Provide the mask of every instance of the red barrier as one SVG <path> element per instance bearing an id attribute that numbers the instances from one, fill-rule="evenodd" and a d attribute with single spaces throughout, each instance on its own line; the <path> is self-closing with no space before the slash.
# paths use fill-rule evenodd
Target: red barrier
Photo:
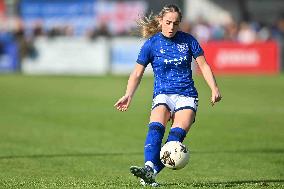
<path id="1" fill-rule="evenodd" d="M 219 74 L 275 74 L 279 73 L 280 69 L 279 62 L 279 51 L 277 43 L 274 41 L 267 42 L 260 42 L 247 45 L 234 42 L 209 42 L 201 46 L 204 50 L 207 62 L 211 67 L 214 73 Z"/>

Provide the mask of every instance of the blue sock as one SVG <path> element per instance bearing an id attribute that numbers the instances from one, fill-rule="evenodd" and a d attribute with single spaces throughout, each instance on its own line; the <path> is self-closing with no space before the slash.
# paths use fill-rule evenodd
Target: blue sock
<path id="1" fill-rule="evenodd" d="M 183 142 L 184 138 L 185 138 L 187 133 L 184 129 L 177 127 L 173 128 L 172 128 L 169 133 L 169 135 L 167 141 L 167 142 L 172 141 L 176 141 Z"/>
<path id="2" fill-rule="evenodd" d="M 145 145 L 144 149 L 145 163 L 150 161 L 151 162 L 155 165 L 159 163 L 160 161 L 160 155 L 161 145 L 165 130 L 165 128 L 161 123 L 157 122 L 153 122 L 149 123 L 149 129 L 146 138 Z"/>
<path id="3" fill-rule="evenodd" d="M 176 141 L 183 142 L 184 139 L 187 133 L 184 129 L 177 127 L 175 127 L 170 130 L 168 138 L 166 142 L 172 141 Z M 158 174 L 164 167 L 164 166 L 160 160 L 159 160 L 158 164 L 155 164 L 154 168 L 157 172 Z"/>

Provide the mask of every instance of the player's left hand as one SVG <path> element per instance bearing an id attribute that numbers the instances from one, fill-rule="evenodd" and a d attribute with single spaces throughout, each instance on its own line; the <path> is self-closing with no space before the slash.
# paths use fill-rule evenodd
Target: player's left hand
<path id="1" fill-rule="evenodd" d="M 211 99 L 211 104 L 213 107 L 215 103 L 220 101 L 222 98 L 221 94 L 218 88 L 214 89 L 216 90 L 212 90 Z"/>

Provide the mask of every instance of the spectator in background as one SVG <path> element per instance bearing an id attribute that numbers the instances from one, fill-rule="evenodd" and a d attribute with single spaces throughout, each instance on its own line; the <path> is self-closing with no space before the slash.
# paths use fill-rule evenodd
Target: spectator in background
<path id="1" fill-rule="evenodd" d="M 44 30 L 43 29 L 42 23 L 40 21 L 36 21 L 38 22 L 35 22 L 32 28 L 32 38 L 36 39 L 38 37 L 44 36 L 45 34 Z"/>
<path id="2" fill-rule="evenodd" d="M 244 21 L 242 23 L 241 21 L 240 27 L 237 38 L 240 43 L 249 44 L 250 44 L 256 41 L 256 33 L 249 23 Z"/>
<path id="3" fill-rule="evenodd" d="M 238 31 L 238 27 L 237 23 L 233 20 L 232 21 L 225 25 L 224 28 L 225 31 L 224 40 L 235 41 L 237 41 Z"/>
<path id="4" fill-rule="evenodd" d="M 260 41 L 268 41 L 272 39 L 272 34 L 269 28 L 269 27 L 266 26 L 260 23 L 257 23 L 258 28 L 256 29 L 257 33 L 257 39 L 255 40 Z"/>
<path id="5" fill-rule="evenodd" d="M 36 51 L 33 43 L 33 39 L 31 38 L 27 38 L 25 35 L 25 31 L 22 23 L 19 19 L 16 24 L 15 30 L 13 31 L 13 35 L 18 48 L 18 59 L 19 63 L 18 66 L 17 71 L 21 72 L 22 66 L 22 62 L 25 57 L 34 57 L 36 53 L 34 52 Z"/>
<path id="6" fill-rule="evenodd" d="M 48 30 L 47 35 L 49 38 L 55 38 L 56 37 L 63 36 L 63 34 L 62 27 L 58 26 L 56 26 L 52 27 L 52 28 Z"/>
<path id="7" fill-rule="evenodd" d="M 67 36 L 70 37 L 74 36 L 74 28 L 72 26 L 68 25 L 67 25 L 62 28 L 62 32 L 63 36 Z"/>
<path id="8" fill-rule="evenodd" d="M 274 27 L 272 27 L 272 36 L 280 41 L 283 41 L 284 39 L 284 14 L 280 16 L 276 21 Z"/>
<path id="9" fill-rule="evenodd" d="M 111 37 L 111 35 L 109 31 L 108 26 L 106 22 L 100 22 L 98 26 L 99 27 L 95 27 L 97 28 L 90 30 L 91 31 L 87 32 L 87 36 L 88 38 L 93 40 L 94 39 L 100 36 L 109 37 Z"/>
<path id="10" fill-rule="evenodd" d="M 192 32 L 193 34 L 201 44 L 203 42 L 208 42 L 211 38 L 211 31 L 209 23 L 201 16 L 198 17 L 200 18 L 198 18 L 196 23 L 194 24 Z"/>
<path id="11" fill-rule="evenodd" d="M 224 26 L 217 24 L 215 25 L 213 25 L 211 31 L 212 35 L 211 33 L 211 39 L 214 40 L 224 40 L 225 35 L 225 31 Z"/>

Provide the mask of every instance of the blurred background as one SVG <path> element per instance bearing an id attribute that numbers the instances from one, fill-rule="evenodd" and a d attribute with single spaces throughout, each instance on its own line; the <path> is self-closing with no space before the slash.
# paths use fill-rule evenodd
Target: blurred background
<path id="1" fill-rule="evenodd" d="M 0 0 L 0 73 L 7 73 L 16 72 L 26 74 L 51 74 L 84 75 L 129 74 L 133 67 L 140 48 L 144 40 L 139 37 L 135 20 L 141 16 L 150 14 L 151 12 L 158 13 L 165 4 L 175 3 L 183 10 L 183 21 L 180 29 L 195 36 L 205 50 L 207 59 L 216 74 L 279 74 L 283 66 L 284 22 L 284 4 L 282 0 L 183 0 L 168 0 L 162 1 L 140 0 L 16 0 Z"/>

